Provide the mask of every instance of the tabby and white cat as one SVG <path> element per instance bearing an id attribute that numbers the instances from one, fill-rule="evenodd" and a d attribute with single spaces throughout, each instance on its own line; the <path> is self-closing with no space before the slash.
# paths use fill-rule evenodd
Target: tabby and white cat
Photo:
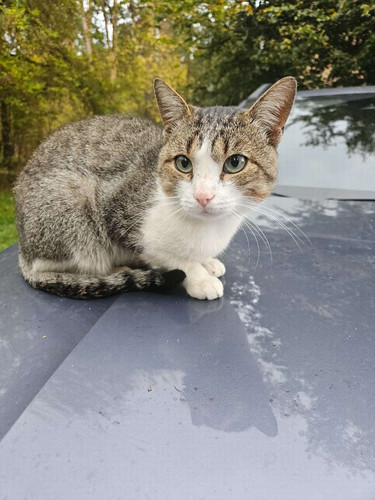
<path id="1" fill-rule="evenodd" d="M 232 107 L 215 107 L 201 108 L 190 106 L 170 87 L 160 79 L 155 79 L 154 88 L 165 130 L 143 119 L 118 115 L 97 117 L 68 125 L 54 133 L 38 147 L 20 175 L 15 189 L 19 243 L 19 264 L 25 280 L 34 287 L 59 295 L 78 298 L 100 297 L 126 291 L 170 287 L 182 281 L 189 295 L 198 299 L 215 299 L 223 295 L 223 284 L 218 278 L 225 273 L 225 267 L 216 257 L 223 252 L 241 224 L 244 202 L 261 200 L 269 195 L 276 179 L 278 164 L 276 149 L 295 97 L 296 81 L 290 76 L 277 81 L 248 111 Z"/>

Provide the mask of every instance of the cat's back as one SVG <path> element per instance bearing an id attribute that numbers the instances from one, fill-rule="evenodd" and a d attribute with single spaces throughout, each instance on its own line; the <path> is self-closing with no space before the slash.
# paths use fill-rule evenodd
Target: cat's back
<path id="1" fill-rule="evenodd" d="M 137 118 L 115 115 L 111 116 L 99 116 L 86 120 L 69 124 L 56 131 L 39 145 L 19 176 L 15 187 L 16 215 L 20 246 L 23 256 L 29 260 L 42 255 L 47 259 L 60 260 L 71 255 L 79 234 L 82 240 L 89 246 L 90 241 L 100 242 L 104 246 L 108 244 L 106 214 L 111 212 L 116 204 L 118 191 L 124 192 L 122 203 L 139 198 L 138 192 L 142 191 L 144 198 L 153 191 L 156 181 L 157 162 L 162 142 L 162 131 L 151 122 Z M 125 217 L 129 211 L 123 210 L 122 216 Z"/>
<path id="2" fill-rule="evenodd" d="M 24 169 L 23 174 L 31 174 L 35 176 L 53 175 L 55 171 L 74 172 L 86 175 L 92 174 L 104 179 L 123 173 L 128 169 L 142 166 L 146 168 L 157 160 L 162 143 L 162 130 L 150 121 L 141 118 L 118 115 L 105 115 L 71 123 L 60 128 L 43 141 L 35 151 Z"/>

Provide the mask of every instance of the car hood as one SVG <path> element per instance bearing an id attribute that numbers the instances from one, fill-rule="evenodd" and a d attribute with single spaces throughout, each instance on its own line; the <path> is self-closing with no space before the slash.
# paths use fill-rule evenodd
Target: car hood
<path id="1" fill-rule="evenodd" d="M 139 498 L 266 499 L 373 499 L 375 495 L 375 338 L 374 267 L 375 225 L 374 204 L 369 202 L 317 201 L 272 197 L 255 219 L 269 242 L 259 236 L 259 260 L 253 225 L 238 233 L 223 258 L 227 268 L 224 299 L 205 303 L 187 297 L 181 288 L 170 294 L 133 293 L 103 300 L 77 301 L 52 296 L 29 288 L 17 273 L 15 246 L 0 255 L 2 323 L 0 337 L 0 420 L 4 436 L 0 444 L 0 498 L 72 499 L 91 498 Z"/>

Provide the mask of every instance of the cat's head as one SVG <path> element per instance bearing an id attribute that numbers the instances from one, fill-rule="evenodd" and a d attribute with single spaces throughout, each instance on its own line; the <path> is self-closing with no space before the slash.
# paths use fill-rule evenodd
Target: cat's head
<path id="1" fill-rule="evenodd" d="M 296 80 L 290 76 L 278 81 L 247 110 L 231 107 L 215 107 L 199 108 L 188 105 L 180 95 L 159 78 L 154 81 L 155 94 L 164 126 L 164 145 L 160 153 L 158 171 L 161 185 L 164 192 L 174 199 L 184 213 L 190 216 L 202 218 L 223 217 L 241 210 L 249 200 L 260 201 L 269 196 L 276 180 L 278 165 L 278 156 L 276 150 L 281 138 L 283 129 L 294 101 L 296 90 Z"/>

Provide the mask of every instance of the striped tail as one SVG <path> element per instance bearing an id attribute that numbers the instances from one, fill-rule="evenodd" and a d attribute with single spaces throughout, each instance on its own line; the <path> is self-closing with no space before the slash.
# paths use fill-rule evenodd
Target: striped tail
<path id="1" fill-rule="evenodd" d="M 21 267 L 25 280 L 33 287 L 60 296 L 81 299 L 86 299 L 104 297 L 125 292 L 145 290 L 154 291 L 162 291 L 170 289 L 178 285 L 185 277 L 185 272 L 178 270 L 167 271 L 159 270 L 122 268 L 122 270 L 107 276 L 94 276 L 60 272 L 25 272 Z"/>

